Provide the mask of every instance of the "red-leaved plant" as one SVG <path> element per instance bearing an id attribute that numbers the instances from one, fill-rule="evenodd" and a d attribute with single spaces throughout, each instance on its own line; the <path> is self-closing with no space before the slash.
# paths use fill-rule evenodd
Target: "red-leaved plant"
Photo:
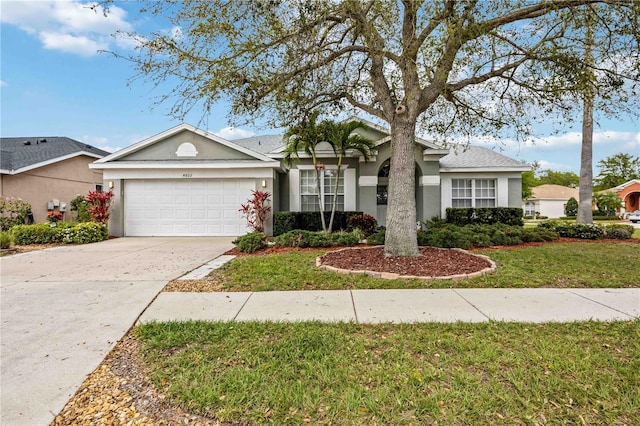
<path id="1" fill-rule="evenodd" d="M 265 191 L 252 191 L 252 198 L 249 199 L 246 204 L 241 204 L 241 208 L 239 210 L 247 220 L 248 225 L 253 231 L 260 232 L 264 232 L 264 225 L 268 214 L 271 210 L 271 207 L 267 205 L 269 201 L 271 194 Z"/>
<path id="2" fill-rule="evenodd" d="M 91 221 L 106 224 L 108 223 L 110 212 L 109 210 L 111 201 L 114 195 L 112 189 L 108 191 L 90 191 L 85 198 L 90 205 L 88 209 L 91 216 Z"/>

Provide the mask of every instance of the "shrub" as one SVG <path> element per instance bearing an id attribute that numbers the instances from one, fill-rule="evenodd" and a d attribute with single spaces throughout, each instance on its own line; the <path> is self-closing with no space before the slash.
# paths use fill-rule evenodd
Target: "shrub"
<path id="1" fill-rule="evenodd" d="M 79 195 L 70 201 L 70 210 L 75 212 L 75 222 L 88 222 L 92 219 L 88 209 L 90 205 L 87 201 L 82 195 Z"/>
<path id="2" fill-rule="evenodd" d="M 61 227 L 62 242 L 66 244 L 85 244 L 108 240 L 108 229 L 106 225 L 102 223 L 92 222 L 82 222 L 69 227 Z"/>
<path id="3" fill-rule="evenodd" d="M 355 214 L 350 217 L 348 221 L 348 230 L 360 229 L 364 235 L 365 238 L 374 233 L 377 226 L 377 221 L 372 215 L 364 214 Z"/>
<path id="4" fill-rule="evenodd" d="M 496 224 L 498 223 L 515 226 L 523 226 L 523 212 L 522 208 L 494 207 L 492 208 L 446 208 L 446 214 L 447 222 L 461 226 L 473 224 Z"/>
<path id="5" fill-rule="evenodd" d="M 239 210 L 247 220 L 248 225 L 253 231 L 260 232 L 264 232 L 264 225 L 268 214 L 271 210 L 271 207 L 267 205 L 269 201 L 271 194 L 265 191 L 258 191 L 252 190 L 252 197 L 248 200 L 246 204 L 241 204 L 241 208 Z"/>
<path id="6" fill-rule="evenodd" d="M 28 215 L 31 211 L 31 205 L 27 202 L 18 198 L 10 197 L 0 197 L 0 231 L 6 231 L 16 225 L 25 224 Z"/>
<path id="7" fill-rule="evenodd" d="M 604 228 L 597 224 L 586 224 L 570 223 L 559 221 L 548 221 L 538 225 L 544 229 L 550 229 L 556 231 L 560 237 L 587 239 L 601 239 L 604 235 Z"/>
<path id="8" fill-rule="evenodd" d="M 14 238 L 15 245 L 46 244 L 53 243 L 82 244 L 102 241 L 108 238 L 108 231 L 106 225 L 97 223 L 86 223 L 58 222 L 55 227 L 49 224 L 17 225 L 11 228 L 11 233 Z"/>
<path id="9" fill-rule="evenodd" d="M 2 231 L 4 232 L 0 232 L 0 249 L 8 249 L 10 248 L 12 243 L 13 243 L 13 238 L 11 233 L 7 231 Z"/>
<path id="10" fill-rule="evenodd" d="M 346 233 L 342 232 L 327 234 L 321 231 L 317 232 L 302 230 L 293 230 L 276 237 L 274 240 L 277 246 L 286 247 L 320 247 L 343 246 L 353 246 L 359 243 L 359 236 L 355 233 Z"/>
<path id="11" fill-rule="evenodd" d="M 571 217 L 576 217 L 578 212 L 578 209 L 579 205 L 577 200 L 573 197 L 571 197 L 567 202 L 565 206 L 565 210 L 564 211 L 566 216 Z"/>
<path id="12" fill-rule="evenodd" d="M 266 237 L 263 233 L 255 231 L 250 233 L 246 234 L 235 239 L 232 243 L 242 252 L 252 253 L 258 250 L 263 249 L 266 245 L 265 241 Z"/>
<path id="13" fill-rule="evenodd" d="M 274 214 L 274 224 L 273 231 L 274 237 L 296 229 L 296 219 L 297 217 L 296 212 L 284 211 L 286 212 L 278 212 Z"/>
<path id="14" fill-rule="evenodd" d="M 385 241 L 385 237 L 386 233 L 385 229 L 381 229 L 376 232 L 368 237 L 367 238 L 367 242 L 368 244 L 377 245 L 384 245 Z"/>
<path id="15" fill-rule="evenodd" d="M 459 229 L 444 229 L 434 230 L 428 234 L 427 242 L 429 246 L 444 248 L 460 248 L 467 249 L 472 247 L 471 241 L 468 235 L 463 231 Z"/>
<path id="16" fill-rule="evenodd" d="M 279 212 L 274 215 L 274 237 L 293 230 L 322 231 L 322 225 L 320 216 L 320 212 Z M 335 211 L 333 230 L 344 230 L 349 229 L 349 218 L 354 215 L 362 215 L 362 212 L 352 211 Z M 330 212 L 325 212 L 325 219 L 328 224 L 330 217 Z"/>
<path id="17" fill-rule="evenodd" d="M 91 216 L 91 221 L 107 224 L 109 219 L 110 212 L 109 211 L 111 201 L 114 195 L 113 190 L 109 188 L 109 191 L 90 191 L 86 197 L 86 200 L 89 204 L 88 210 Z"/>
<path id="18" fill-rule="evenodd" d="M 53 229 L 49 224 L 43 224 L 23 225 L 17 225 L 12 227 L 10 231 L 14 238 L 15 245 L 45 244 L 56 241 L 52 241 L 55 237 Z"/>
<path id="19" fill-rule="evenodd" d="M 55 223 L 62 221 L 63 217 L 63 213 L 59 211 L 49 211 L 47 214 L 47 218 L 48 222 Z"/>
<path id="20" fill-rule="evenodd" d="M 604 227 L 604 237 L 614 239 L 630 239 L 634 232 L 634 227 L 630 225 L 618 224 L 612 224 Z"/>
<path id="21" fill-rule="evenodd" d="M 558 239 L 559 237 L 558 233 L 551 229 L 537 227 L 535 228 L 523 228 L 521 235 L 521 240 L 524 242 L 537 242 L 552 241 Z"/>

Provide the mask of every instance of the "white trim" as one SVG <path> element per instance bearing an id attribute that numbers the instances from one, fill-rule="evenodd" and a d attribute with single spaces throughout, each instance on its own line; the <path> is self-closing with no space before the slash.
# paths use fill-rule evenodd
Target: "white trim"
<path id="1" fill-rule="evenodd" d="M 344 172 L 344 211 L 356 211 L 356 195 L 357 191 L 356 184 L 356 169 L 346 169 Z"/>
<path id="2" fill-rule="evenodd" d="M 227 169 L 250 168 L 267 168 L 276 169 L 280 167 L 280 162 L 271 161 L 267 162 L 249 161 L 231 161 L 227 162 L 217 162 L 213 163 L 201 162 L 174 162 L 170 163 L 158 162 L 129 162 L 99 163 L 95 162 L 88 165 L 90 169 L 114 170 L 121 169 L 211 169 Z"/>
<path id="3" fill-rule="evenodd" d="M 439 175 L 424 175 L 419 177 L 419 185 L 422 186 L 439 186 L 441 181 L 441 180 Z"/>
<path id="4" fill-rule="evenodd" d="M 297 212 L 301 210 L 300 179 L 300 169 L 291 169 L 288 174 L 289 184 L 289 210 Z"/>
<path id="5" fill-rule="evenodd" d="M 314 170 L 316 166 L 312 165 L 296 165 L 297 170 Z M 323 169 L 332 170 L 337 170 L 337 165 L 333 165 L 325 164 Z M 341 168 L 342 171 L 346 170 L 350 167 L 347 165 L 342 165 Z"/>
<path id="6" fill-rule="evenodd" d="M 273 161 L 268 157 L 224 139 L 214 134 L 197 128 L 187 123 L 183 123 L 132 145 L 105 157 L 97 161 L 97 163 L 105 163 L 113 161 L 132 153 L 186 130 L 240 152 L 262 161 Z"/>
<path id="7" fill-rule="evenodd" d="M 511 172 L 522 172 L 531 170 L 531 167 L 519 167 L 515 166 L 503 167 L 496 166 L 496 167 L 477 168 L 473 167 L 465 168 L 440 168 L 440 173 L 478 173 Z"/>
<path id="8" fill-rule="evenodd" d="M 360 176 L 358 181 L 358 185 L 361 187 L 373 187 L 377 186 L 378 182 L 378 176 Z"/>
<path id="9" fill-rule="evenodd" d="M 134 169 L 110 169 L 103 172 L 103 181 L 122 179 L 200 179 L 223 178 L 241 178 L 270 179 L 273 177 L 272 170 L 263 168 L 261 169 L 248 168 L 242 169 L 196 169 L 183 168 L 179 169 L 154 169 L 150 170 Z"/>
<path id="10" fill-rule="evenodd" d="M 2 170 L 1 172 L 4 174 L 13 175 L 21 173 L 41 167 L 42 167 L 83 155 L 99 159 L 104 157 L 99 155 L 85 151 L 81 151 L 74 153 L 37 163 L 32 164 L 28 166 L 23 167 L 19 169 L 11 170 Z M 91 163 L 89 163 L 89 168 L 91 168 Z"/>

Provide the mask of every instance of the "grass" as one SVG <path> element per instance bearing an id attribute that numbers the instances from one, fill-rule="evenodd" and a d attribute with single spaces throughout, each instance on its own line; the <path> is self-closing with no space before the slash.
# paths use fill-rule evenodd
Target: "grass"
<path id="1" fill-rule="evenodd" d="M 184 409 L 220 420 L 243 424 L 337 424 L 341 425 L 406 424 L 640 424 L 640 321 L 607 323 L 591 322 L 560 324 L 520 324 L 516 323 L 364 325 L 349 323 L 207 323 L 201 322 L 146 324 L 136 329 L 136 337 L 142 344 L 144 358 L 150 368 L 150 376 L 155 385 Z"/>
<path id="2" fill-rule="evenodd" d="M 640 272 L 640 263 L 638 259 L 639 245 L 630 243 L 613 244 L 609 243 L 586 243 L 560 243 L 531 247 L 503 249 L 481 253 L 492 258 L 498 265 L 497 271 L 493 274 L 462 281 L 385 280 L 364 275 L 348 275 L 324 271 L 315 267 L 315 258 L 325 252 L 292 252 L 274 255 L 241 257 L 212 272 L 210 278 L 215 279 L 222 287 L 221 291 L 262 291 L 320 289 L 325 290 L 336 289 L 429 288 L 472 288 L 547 287 L 591 287 L 598 288 L 637 287 Z"/>

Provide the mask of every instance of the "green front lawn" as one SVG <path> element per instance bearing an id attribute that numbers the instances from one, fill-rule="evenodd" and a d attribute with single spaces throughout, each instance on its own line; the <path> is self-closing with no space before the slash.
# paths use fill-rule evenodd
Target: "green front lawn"
<path id="1" fill-rule="evenodd" d="M 323 424 L 350 425 L 471 424 L 475 425 L 524 424 L 640 424 L 640 398 L 638 375 L 640 368 L 640 321 L 607 323 L 593 322 L 542 325 L 513 323 L 376 325 L 304 323 L 206 323 L 202 322 L 146 324 L 136 330 L 152 380 L 161 391 L 187 410 L 224 421 L 241 424 Z"/>
<path id="2" fill-rule="evenodd" d="M 221 286 L 221 291 L 258 291 L 324 289 L 435 288 L 456 288 L 561 287 L 636 287 L 640 276 L 640 263 L 638 259 L 640 245 L 631 243 L 612 244 L 608 243 L 555 243 L 534 247 L 512 248 L 479 252 L 495 260 L 499 266 L 494 274 L 461 281 L 386 280 L 362 275 L 348 275 L 323 271 L 315 267 L 315 258 L 325 252 L 295 252 L 273 255 L 240 257 L 209 275 Z"/>

